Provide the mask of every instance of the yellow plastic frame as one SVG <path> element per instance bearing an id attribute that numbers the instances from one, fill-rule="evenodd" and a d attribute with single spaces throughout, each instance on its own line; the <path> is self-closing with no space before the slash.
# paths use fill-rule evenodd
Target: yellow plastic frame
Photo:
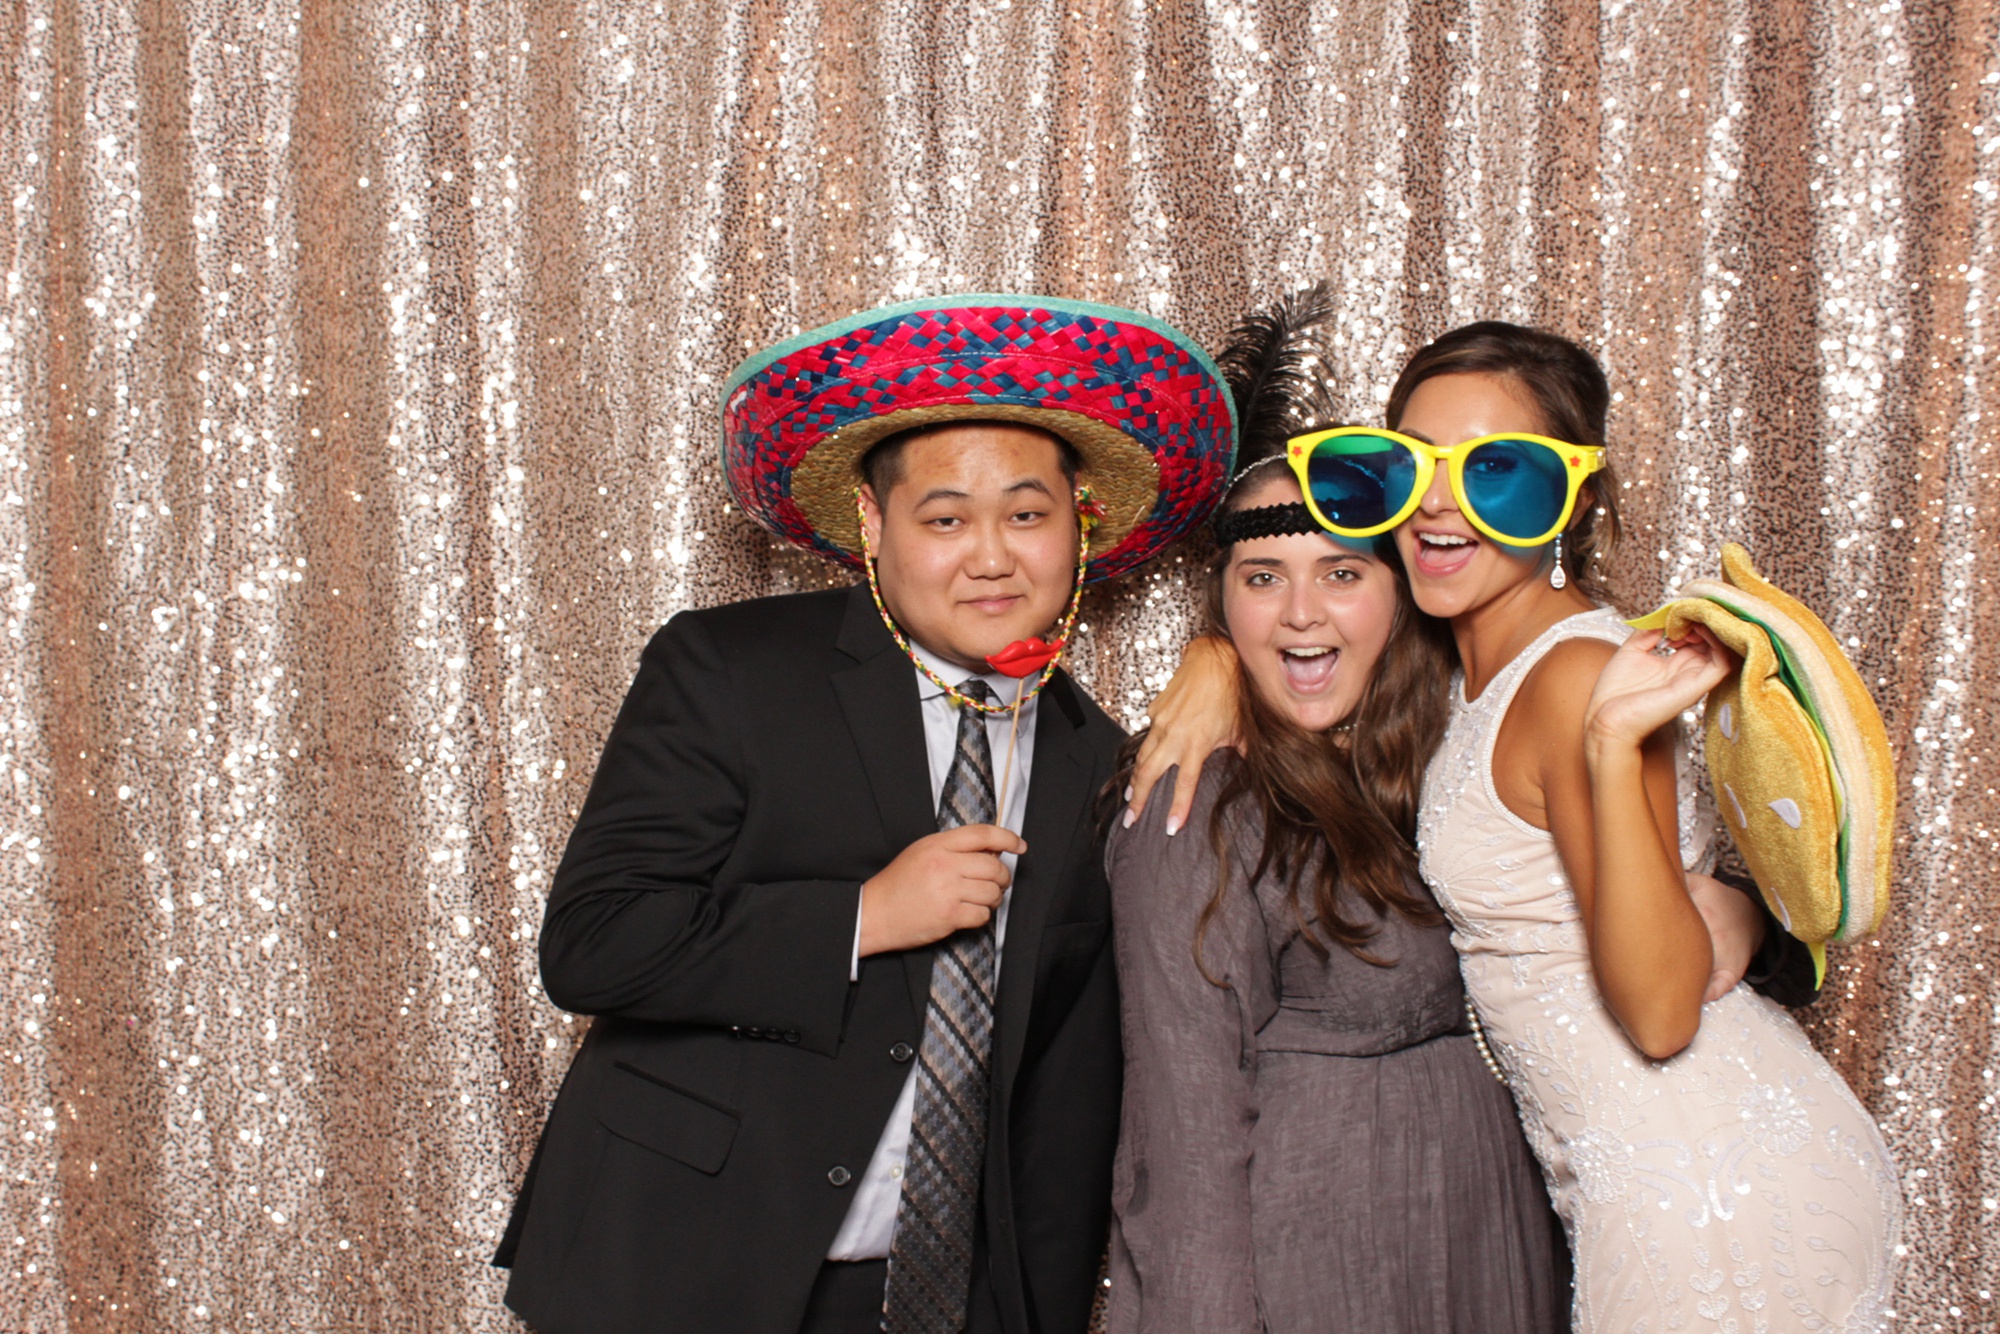
<path id="1" fill-rule="evenodd" d="M 1524 432 L 1497 432 L 1443 448 L 1386 428 L 1340 427 L 1291 438 L 1287 443 L 1287 461 L 1300 486 L 1306 504 L 1316 521 L 1331 532 L 1347 537 L 1362 538 L 1375 536 L 1399 526 L 1419 507 L 1434 478 L 1437 462 L 1446 461 L 1448 480 L 1461 512 L 1478 531 L 1497 542 L 1516 547 L 1539 546 L 1553 539 L 1570 521 L 1583 480 L 1604 467 L 1603 447 L 1581 445 Z M 1501 441 L 1531 442 L 1554 451 L 1565 465 L 1568 495 L 1555 522 L 1546 532 L 1528 539 L 1501 534 L 1484 522 L 1466 496 L 1463 480 L 1463 460 L 1478 446 Z M 1361 529 L 1344 527 L 1331 522 L 1317 507 L 1307 475 L 1308 464 L 1317 447 L 1332 438 L 1362 436 L 1401 443 L 1416 459 L 1416 476 L 1409 498 L 1395 514 L 1380 524 Z"/>

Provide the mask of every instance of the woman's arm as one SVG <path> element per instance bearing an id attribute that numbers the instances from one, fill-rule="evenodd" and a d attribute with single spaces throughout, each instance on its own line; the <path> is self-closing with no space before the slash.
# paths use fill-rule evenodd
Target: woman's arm
<path id="1" fill-rule="evenodd" d="M 1250 1135 L 1256 1119 L 1254 1033 L 1272 1007 L 1271 968 L 1261 913 L 1248 889 L 1233 878 L 1204 936 L 1201 968 L 1194 953 L 1196 927 L 1219 882 L 1204 802 L 1196 812 L 1199 826 L 1170 840 L 1161 807 L 1130 828 L 1112 831 L 1108 853 L 1126 1063 L 1125 1101 L 1114 1193 L 1115 1223 L 1125 1252 L 1113 1277 L 1111 1329 L 1151 1334 L 1258 1330 L 1249 1193 Z"/>
<path id="2" fill-rule="evenodd" d="M 1709 930 L 1690 896 L 1679 857 L 1672 721 L 1727 672 L 1727 655 L 1702 643 L 1670 659 L 1649 653 L 1658 636 L 1639 636 L 1623 650 L 1583 639 L 1557 646 L 1531 674 L 1504 723 L 1495 754 L 1495 781 L 1510 809 L 1551 832 L 1578 901 L 1600 992 L 1634 1044 L 1648 1056 L 1662 1060 L 1682 1050 L 1694 1036 L 1713 962 Z"/>
<path id="3" fill-rule="evenodd" d="M 1232 643 L 1218 636 L 1200 636 L 1189 644 L 1172 680 L 1150 706 L 1150 728 L 1143 739 L 1126 798 L 1129 807 L 1122 821 L 1128 828 L 1144 815 L 1153 787 L 1169 772 L 1178 769 L 1172 799 L 1163 828 L 1166 836 L 1174 836 L 1186 824 L 1205 763 L 1216 749 L 1235 745 L 1239 679 L 1238 661 Z"/>
<path id="4" fill-rule="evenodd" d="M 1762 904 L 1753 885 L 1747 891 L 1716 876 L 1689 871 L 1686 876 L 1689 894 L 1710 933 L 1713 967 L 1703 998 L 1704 1003 L 1718 999 L 1743 981 L 1762 989 L 1768 974 L 1753 976 L 1751 970 L 1762 960 L 1772 957 L 1770 934 L 1783 935 Z"/>

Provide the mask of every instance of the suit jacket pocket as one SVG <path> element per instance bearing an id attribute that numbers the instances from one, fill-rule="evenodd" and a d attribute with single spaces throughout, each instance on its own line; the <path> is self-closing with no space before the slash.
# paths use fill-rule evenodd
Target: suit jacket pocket
<path id="1" fill-rule="evenodd" d="M 658 1079 L 620 1060 L 608 1072 L 599 1102 L 598 1119 L 611 1133 L 711 1176 L 719 1172 L 725 1163 L 740 1125 L 740 1115 L 735 1109 Z"/>

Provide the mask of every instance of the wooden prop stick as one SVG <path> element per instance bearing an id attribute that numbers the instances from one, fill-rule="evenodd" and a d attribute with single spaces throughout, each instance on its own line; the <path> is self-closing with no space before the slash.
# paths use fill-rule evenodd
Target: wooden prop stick
<path id="1" fill-rule="evenodd" d="M 1017 678 L 1017 689 L 1012 711 L 1012 719 L 1002 781 L 996 800 L 995 820 L 1002 828 L 1006 827 L 1004 819 L 1011 781 L 1011 773 L 1018 737 L 1020 713 L 1026 686 L 1026 678 Z"/>

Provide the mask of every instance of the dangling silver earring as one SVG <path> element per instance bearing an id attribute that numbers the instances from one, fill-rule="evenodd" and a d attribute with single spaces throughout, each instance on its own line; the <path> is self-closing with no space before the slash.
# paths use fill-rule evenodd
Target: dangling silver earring
<path id="1" fill-rule="evenodd" d="M 1550 577 L 1550 584 L 1554 589 L 1561 590 L 1567 585 L 1567 579 L 1563 559 L 1562 534 L 1558 533 L 1555 539 L 1554 552 L 1554 562 Z"/>

